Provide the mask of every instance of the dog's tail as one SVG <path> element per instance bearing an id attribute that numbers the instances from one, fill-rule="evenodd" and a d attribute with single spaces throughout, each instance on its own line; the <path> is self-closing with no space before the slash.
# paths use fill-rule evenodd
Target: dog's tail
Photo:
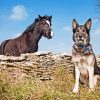
<path id="1" fill-rule="evenodd" d="M 94 66 L 94 74 L 96 75 L 100 75 L 100 67 L 96 66 L 95 68 Z"/>
<path id="2" fill-rule="evenodd" d="M 95 62 L 94 71 L 94 75 L 100 75 L 100 68 L 97 64 L 97 62 Z"/>

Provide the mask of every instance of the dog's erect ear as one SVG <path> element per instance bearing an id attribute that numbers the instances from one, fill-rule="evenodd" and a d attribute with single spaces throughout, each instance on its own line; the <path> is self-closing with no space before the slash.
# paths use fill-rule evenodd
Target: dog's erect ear
<path id="1" fill-rule="evenodd" d="M 90 30 L 92 22 L 91 19 L 88 19 L 86 23 L 83 25 L 89 30 Z"/>
<path id="2" fill-rule="evenodd" d="M 73 30 L 76 29 L 77 26 L 79 26 L 76 20 L 74 19 L 73 18 L 72 27 Z"/>

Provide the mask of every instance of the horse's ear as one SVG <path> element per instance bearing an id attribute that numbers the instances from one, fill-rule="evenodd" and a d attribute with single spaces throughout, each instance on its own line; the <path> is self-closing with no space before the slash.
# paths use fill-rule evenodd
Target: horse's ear
<path id="1" fill-rule="evenodd" d="M 39 19 L 42 19 L 42 16 L 38 15 Z"/>
<path id="2" fill-rule="evenodd" d="M 73 30 L 76 29 L 77 26 L 79 26 L 76 20 L 74 19 L 73 18 L 72 24 L 72 28 Z"/>
<path id="3" fill-rule="evenodd" d="M 92 18 L 88 19 L 86 23 L 83 25 L 89 30 L 90 30 L 92 22 L 91 19 Z"/>
<path id="4" fill-rule="evenodd" d="M 50 19 L 52 19 L 52 15 L 51 14 Z"/>

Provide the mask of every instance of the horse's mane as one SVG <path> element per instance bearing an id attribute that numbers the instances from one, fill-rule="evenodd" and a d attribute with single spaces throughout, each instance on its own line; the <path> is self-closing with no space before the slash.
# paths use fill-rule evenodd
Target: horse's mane
<path id="1" fill-rule="evenodd" d="M 26 28 L 26 30 L 22 33 L 24 34 L 30 32 L 32 32 L 34 29 L 35 24 L 40 21 L 40 18 L 36 18 L 34 22 Z M 42 19 L 46 19 L 49 20 L 49 16 L 46 15 L 42 17 Z"/>
<path id="2" fill-rule="evenodd" d="M 34 29 L 35 24 L 39 21 L 39 18 L 36 18 L 34 22 L 26 28 L 26 29 L 23 33 L 23 34 L 33 31 Z"/>

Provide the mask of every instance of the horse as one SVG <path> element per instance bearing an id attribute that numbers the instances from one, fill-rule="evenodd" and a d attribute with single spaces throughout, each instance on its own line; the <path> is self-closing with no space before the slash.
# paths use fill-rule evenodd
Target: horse
<path id="1" fill-rule="evenodd" d="M 20 56 L 22 54 L 29 53 L 33 53 L 38 51 L 38 43 L 42 36 L 47 37 L 45 38 L 51 39 L 53 36 L 53 32 L 51 26 L 51 22 L 52 16 L 46 16 L 48 15 L 42 16 L 38 15 L 38 16 L 32 24 L 26 28 L 26 30 L 19 36 L 17 38 L 11 39 L 6 40 L 1 43 L 0 48 L 0 55 L 15 56 Z"/>

